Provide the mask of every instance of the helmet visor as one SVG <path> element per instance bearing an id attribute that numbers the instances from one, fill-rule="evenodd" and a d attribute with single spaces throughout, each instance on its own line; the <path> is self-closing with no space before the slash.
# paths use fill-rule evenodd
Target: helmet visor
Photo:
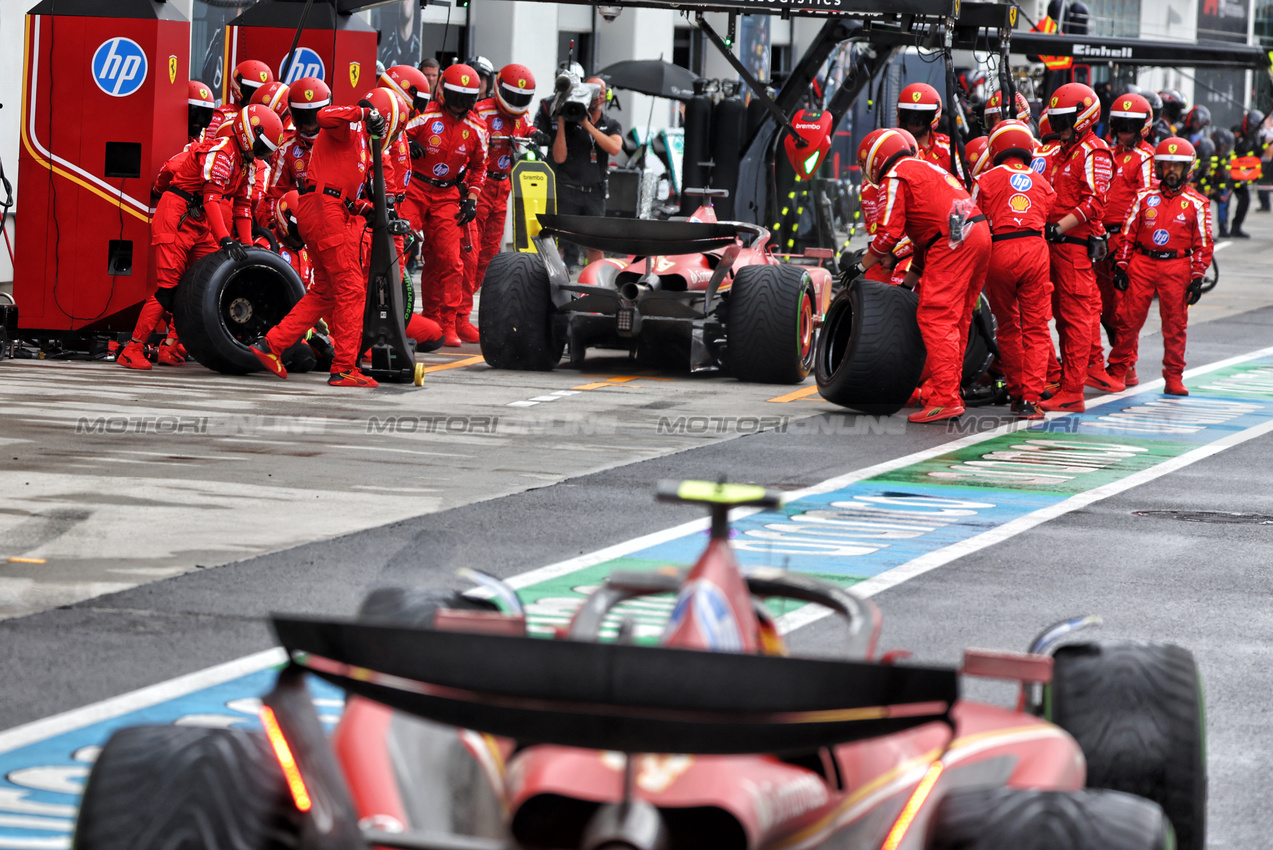
<path id="1" fill-rule="evenodd" d="M 471 110 L 477 101 L 478 93 L 468 93 L 456 90 L 450 87 L 444 87 L 444 100 L 447 107 L 461 112 Z"/>
<path id="2" fill-rule="evenodd" d="M 1050 111 L 1048 116 L 1050 128 L 1053 134 L 1061 134 L 1074 128 L 1077 115 L 1077 108 L 1066 112 L 1060 112 Z"/>
<path id="3" fill-rule="evenodd" d="M 1147 119 L 1144 117 L 1132 117 L 1113 115 L 1110 120 L 1110 126 L 1112 131 L 1117 134 L 1138 134 L 1143 130 Z"/>
<path id="4" fill-rule="evenodd" d="M 534 96 L 534 92 L 501 84 L 499 90 L 500 97 L 507 105 L 516 109 L 524 109 L 528 108 Z"/>
<path id="5" fill-rule="evenodd" d="M 898 106 L 898 122 L 900 127 L 909 130 L 917 129 L 922 132 L 926 132 L 931 128 L 932 120 L 936 111 L 932 109 L 918 109 Z"/>

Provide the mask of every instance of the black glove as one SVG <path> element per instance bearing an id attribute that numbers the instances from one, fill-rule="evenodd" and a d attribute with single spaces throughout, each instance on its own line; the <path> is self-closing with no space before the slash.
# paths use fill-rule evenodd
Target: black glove
<path id="1" fill-rule="evenodd" d="M 227 237 L 220 240 L 220 248 L 225 251 L 229 258 L 235 262 L 244 262 L 247 258 L 247 254 L 246 250 L 242 244 L 230 237 Z"/>
<path id="2" fill-rule="evenodd" d="M 1121 292 L 1127 291 L 1129 284 L 1129 278 L 1125 269 L 1115 265 L 1112 275 L 1112 282 L 1115 289 Z"/>
<path id="3" fill-rule="evenodd" d="M 472 198 L 467 198 L 461 202 L 459 212 L 455 215 L 455 221 L 461 225 L 466 224 L 474 220 L 476 216 L 477 206 L 476 200 Z"/>
<path id="4" fill-rule="evenodd" d="M 536 128 L 529 138 L 534 145 L 541 146 L 546 146 L 553 143 L 553 138 L 546 132 L 540 129 Z"/>
<path id="5" fill-rule="evenodd" d="M 1047 223 L 1044 232 L 1046 241 L 1054 243 L 1062 242 L 1063 234 L 1058 223 Z"/>
<path id="6" fill-rule="evenodd" d="M 373 136 L 379 137 L 383 135 L 386 125 L 384 117 L 377 111 L 373 108 L 366 114 L 365 123 L 368 130 Z"/>
<path id="7" fill-rule="evenodd" d="M 1186 305 L 1192 305 L 1197 304 L 1202 295 L 1203 278 L 1194 278 L 1190 283 L 1186 289 Z"/>
<path id="8" fill-rule="evenodd" d="M 409 140 L 409 147 L 410 157 L 413 159 L 421 159 L 425 158 L 426 154 L 424 147 L 414 140 Z"/>

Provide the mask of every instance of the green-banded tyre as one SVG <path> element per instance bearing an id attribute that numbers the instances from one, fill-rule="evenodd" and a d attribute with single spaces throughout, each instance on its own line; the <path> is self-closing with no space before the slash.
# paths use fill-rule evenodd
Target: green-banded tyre
<path id="1" fill-rule="evenodd" d="M 803 381 L 812 370 L 815 347 L 816 294 L 811 278 L 802 267 L 788 265 L 759 265 L 744 267 L 735 275 L 728 295 L 727 350 L 728 367 L 733 376 L 742 381 L 761 383 L 793 384 Z"/>
<path id="2" fill-rule="evenodd" d="M 1204 850 L 1205 840 L 1207 782 L 1205 744 L 1205 706 L 1198 669 L 1191 653 L 1181 647 L 1156 643 L 1103 641 L 1064 645 L 1055 651 L 1053 680 L 1044 690 L 1043 715 L 1070 733 L 1080 745 L 1087 762 L 1088 786 L 1123 791 L 1149 799 L 1160 805 L 1172 823 L 1180 850 Z"/>
<path id="3" fill-rule="evenodd" d="M 833 403 L 872 415 L 892 415 L 904 406 L 919 383 L 927 355 L 917 320 L 918 296 L 908 289 L 858 277 L 836 296 L 828 310 L 819 336 L 816 357 L 816 377 L 820 394 Z"/>
<path id="4" fill-rule="evenodd" d="M 298 846 L 299 816 L 287 792 L 283 775 L 263 735 L 240 730 L 177 726 L 140 726 L 122 729 L 113 734 L 99 754 L 84 791 L 72 845 L 75 850 L 289 850 Z"/>
<path id="5" fill-rule="evenodd" d="M 552 318 L 554 311 L 547 269 L 538 254 L 506 252 L 493 256 L 482 283 L 479 310 L 479 339 L 483 357 L 493 368 L 526 371 L 547 371 L 553 369 L 561 359 L 565 341 L 554 331 Z"/>
<path id="6" fill-rule="evenodd" d="M 262 370 L 260 364 L 247 346 L 279 323 L 305 293 L 304 285 L 293 267 L 279 255 L 260 248 L 247 247 L 245 261 L 233 261 L 222 250 L 209 255 L 190 266 L 178 286 L 173 307 L 174 322 L 183 344 L 194 359 L 209 369 L 228 374 L 244 374 Z"/>

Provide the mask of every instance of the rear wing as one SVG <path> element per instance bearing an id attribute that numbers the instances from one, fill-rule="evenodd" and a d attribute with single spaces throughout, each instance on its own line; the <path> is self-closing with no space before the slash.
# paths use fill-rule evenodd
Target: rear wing
<path id="1" fill-rule="evenodd" d="M 701 222 L 571 216 L 539 213 L 537 217 L 542 227 L 540 237 L 554 236 L 587 248 L 622 254 L 642 256 L 662 256 L 701 253 L 732 245 L 739 236 L 745 234 L 759 235 L 766 231 L 756 225 L 742 222 Z"/>
<path id="2" fill-rule="evenodd" d="M 887 735 L 932 722 L 951 723 L 950 711 L 959 694 L 956 669 L 704 652 L 677 649 L 426 630 L 343 621 L 274 616 L 273 629 L 296 665 L 352 693 L 433 721 L 533 743 L 628 752 L 665 752 L 719 754 L 807 752 L 825 746 Z"/>

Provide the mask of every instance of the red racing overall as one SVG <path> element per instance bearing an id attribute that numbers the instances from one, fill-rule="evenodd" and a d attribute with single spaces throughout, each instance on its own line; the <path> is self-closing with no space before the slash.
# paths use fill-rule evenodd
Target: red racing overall
<path id="1" fill-rule="evenodd" d="M 1010 160 L 981 174 L 972 195 L 973 200 L 989 219 L 993 232 L 992 260 L 986 279 L 986 291 L 998 323 L 997 335 L 1000 352 L 1000 362 L 1011 396 L 1038 403 L 1044 388 L 1048 358 L 1052 345 L 1048 325 L 1051 309 L 1050 253 L 1042 232 L 1055 200 L 1055 192 L 1045 179 L 1016 159 Z"/>
<path id="2" fill-rule="evenodd" d="M 1062 374 L 1060 393 L 1083 395 L 1090 360 L 1095 365 L 1092 353 L 1100 350 L 1100 296 L 1088 250 L 1087 237 L 1104 233 L 1101 221 L 1111 178 L 1111 155 L 1106 143 L 1089 130 L 1073 144 L 1064 147 L 1056 154 L 1055 173 L 1052 181 L 1057 197 L 1047 221 L 1058 222 L 1073 213 L 1080 222 L 1064 234 L 1062 242 L 1050 244 L 1051 279 L 1054 286 L 1053 310 L 1061 343 Z"/>
<path id="3" fill-rule="evenodd" d="M 927 349 L 930 378 L 924 392 L 924 403 L 935 408 L 963 408 L 959 392 L 963 360 L 973 310 L 985 277 L 990 254 L 990 232 L 976 206 L 972 206 L 961 242 L 952 248 L 949 243 L 949 216 L 956 201 L 969 201 L 969 196 L 956 178 L 932 163 L 914 158 L 903 158 L 880 181 L 880 224 L 868 250 L 878 258 L 886 256 L 905 233 L 915 245 L 914 270 L 922 270 L 917 320 Z"/>
<path id="4" fill-rule="evenodd" d="M 1112 149 L 1113 173 L 1102 219 L 1105 229 L 1111 236 L 1109 257 L 1095 265 L 1096 279 L 1101 298 L 1101 322 L 1113 344 L 1118 305 L 1122 295 L 1113 285 L 1113 271 L 1121 230 L 1136 196 L 1142 191 L 1155 185 L 1153 147 L 1142 139 L 1132 149 L 1117 145 Z M 1093 362 L 1101 362 L 1103 355 L 1098 338 L 1093 345 Z"/>
<path id="5" fill-rule="evenodd" d="M 484 124 L 469 112 L 457 120 L 441 105 L 433 104 L 407 124 L 406 136 L 424 148 L 425 156 L 414 160 L 409 192 L 419 216 L 419 224 L 426 236 L 422 249 L 422 314 L 438 322 L 445 333 L 454 334 L 458 318 L 468 322 L 468 315 L 460 316 L 464 293 L 464 270 L 461 244 L 464 236 L 456 219 L 462 201 L 458 184 L 463 179 L 469 193 L 480 192 L 485 185 L 486 143 Z"/>
<path id="6" fill-rule="evenodd" d="M 366 222 L 349 207 L 368 204 L 358 196 L 371 164 L 369 137 L 363 125 L 364 109 L 356 106 L 328 106 L 319 111 L 318 120 L 321 130 L 313 145 L 306 185 L 301 188 L 296 220 L 313 266 L 314 284 L 279 324 L 268 332 L 266 339 L 273 352 L 283 352 L 306 333 L 320 317 L 330 319 L 334 352 L 331 373 L 343 373 L 356 369 L 363 326 L 367 279 L 361 255 Z"/>
<path id="7" fill-rule="evenodd" d="M 1210 264 L 1214 248 L 1212 240 L 1210 202 L 1191 187 L 1170 195 L 1164 186 L 1139 192 L 1133 203 L 1124 227 L 1116 262 L 1129 276 L 1129 285 L 1121 300 L 1116 321 L 1117 340 L 1110 355 L 1109 368 L 1118 375 L 1136 366 L 1139 336 L 1155 294 L 1158 298 L 1164 341 L 1163 378 L 1179 380 L 1184 370 L 1187 320 L 1186 289 L 1191 280 L 1202 277 Z"/>
<path id="8" fill-rule="evenodd" d="M 314 139 L 306 137 L 292 131 L 274 155 L 270 171 L 270 184 L 264 200 L 257 208 L 255 215 L 256 222 L 265 228 L 273 227 L 275 210 L 278 200 L 290 191 L 306 184 L 313 143 Z"/>

